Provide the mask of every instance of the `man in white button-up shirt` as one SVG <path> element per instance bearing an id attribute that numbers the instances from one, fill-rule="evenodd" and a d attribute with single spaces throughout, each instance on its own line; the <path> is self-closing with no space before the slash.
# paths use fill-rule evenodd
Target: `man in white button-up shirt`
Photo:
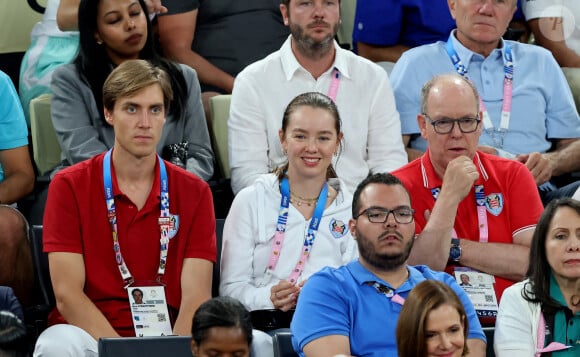
<path id="1" fill-rule="evenodd" d="M 304 92 L 317 91 L 328 95 L 336 101 L 343 123 L 344 149 L 335 159 L 335 167 L 338 175 L 351 191 L 370 172 L 389 172 L 408 162 L 402 142 L 399 116 L 396 110 L 393 94 L 387 75 L 383 69 L 369 61 L 340 48 L 333 40 L 340 21 L 340 0 L 315 0 L 309 1 L 283 0 L 280 7 L 285 24 L 290 28 L 291 34 L 280 50 L 249 66 L 240 73 L 235 80 L 228 123 L 229 158 L 233 191 L 236 193 L 253 182 L 261 174 L 269 172 L 285 161 L 278 135 L 284 109 L 295 96 Z"/>

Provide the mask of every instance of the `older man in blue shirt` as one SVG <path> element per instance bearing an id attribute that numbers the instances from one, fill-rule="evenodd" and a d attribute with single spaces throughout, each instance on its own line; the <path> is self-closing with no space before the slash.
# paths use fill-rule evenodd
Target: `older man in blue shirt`
<path id="1" fill-rule="evenodd" d="M 541 195 L 544 203 L 556 197 L 573 195 L 580 183 L 577 182 L 556 190 L 549 181 L 552 177 L 580 170 L 580 140 L 580 121 L 570 89 L 563 74 L 551 53 L 539 47 L 500 39 L 516 10 L 516 0 L 447 0 L 450 10 L 458 28 L 452 32 L 447 42 L 440 41 L 434 44 L 421 46 L 406 52 L 396 64 L 391 76 L 397 107 L 401 117 L 403 139 L 411 160 L 426 150 L 426 144 L 418 134 L 417 115 L 420 111 L 420 89 L 422 84 L 435 75 L 454 71 L 466 76 L 474 82 L 482 98 L 483 125 L 484 129 L 480 140 L 481 150 L 524 162 L 533 175 L 537 184 L 541 186 Z"/>

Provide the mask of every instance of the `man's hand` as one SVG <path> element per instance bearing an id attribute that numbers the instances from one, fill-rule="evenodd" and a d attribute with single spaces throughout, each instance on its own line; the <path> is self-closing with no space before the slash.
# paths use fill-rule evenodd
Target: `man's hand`
<path id="1" fill-rule="evenodd" d="M 459 202 L 469 193 L 475 182 L 480 177 L 476 167 L 471 159 L 466 156 L 460 156 L 450 161 L 446 169 L 443 179 L 442 194 L 445 190 L 445 195 L 455 195 L 455 199 Z"/>
<path id="2" fill-rule="evenodd" d="M 148 11 L 150 15 L 157 14 L 162 14 L 167 12 L 169 10 L 164 6 L 162 5 L 161 0 L 145 0 L 146 6 L 147 4 Z"/>
<path id="3" fill-rule="evenodd" d="M 527 154 L 521 154 L 516 157 L 517 160 L 525 164 L 528 169 L 531 173 L 537 185 L 540 185 L 548 181 L 552 176 L 554 164 L 550 159 L 548 154 L 542 154 L 538 152 L 534 152 Z"/>

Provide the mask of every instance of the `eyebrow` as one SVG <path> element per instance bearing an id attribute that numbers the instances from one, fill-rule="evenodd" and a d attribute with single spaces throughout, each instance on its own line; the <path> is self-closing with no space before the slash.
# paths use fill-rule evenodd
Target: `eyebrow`
<path id="1" fill-rule="evenodd" d="M 293 132 L 307 133 L 308 131 L 304 129 L 298 128 L 294 128 L 296 129 L 292 129 L 292 133 Z M 333 131 L 329 130 L 324 130 L 322 131 L 318 131 L 317 134 L 330 134 L 330 135 L 334 133 Z"/>
<path id="2" fill-rule="evenodd" d="M 125 101 L 127 102 L 121 102 L 120 105 L 122 107 L 132 106 L 139 107 L 139 108 L 144 107 L 142 104 L 135 102 L 129 101 Z M 158 103 L 152 103 L 145 107 L 151 108 L 154 107 L 164 107 L 164 103 L 162 102 Z"/>
<path id="3" fill-rule="evenodd" d="M 406 209 L 411 209 L 411 207 L 407 205 L 400 205 L 392 209 L 390 209 L 385 207 L 379 206 L 371 206 L 365 209 L 365 210 L 374 209 L 385 210 L 389 210 Z"/>
<path id="4" fill-rule="evenodd" d="M 112 10 L 108 12 L 107 12 L 102 16 L 105 17 L 111 14 L 116 14 L 121 12 L 118 10 Z M 138 5 L 141 10 L 140 4 L 136 1 L 134 2 L 133 2 L 127 7 L 130 11 L 135 5 Z"/>

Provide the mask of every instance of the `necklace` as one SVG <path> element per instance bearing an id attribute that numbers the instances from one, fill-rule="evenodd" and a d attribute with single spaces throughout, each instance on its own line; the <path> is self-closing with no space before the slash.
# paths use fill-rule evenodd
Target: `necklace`
<path id="1" fill-rule="evenodd" d="M 307 205 L 307 206 L 311 206 L 315 203 L 316 203 L 320 195 L 317 196 L 312 198 L 306 198 L 294 193 L 295 192 L 290 191 L 290 196 L 291 194 L 290 202 L 292 203 L 296 203 L 300 207 L 303 203 Z"/>

